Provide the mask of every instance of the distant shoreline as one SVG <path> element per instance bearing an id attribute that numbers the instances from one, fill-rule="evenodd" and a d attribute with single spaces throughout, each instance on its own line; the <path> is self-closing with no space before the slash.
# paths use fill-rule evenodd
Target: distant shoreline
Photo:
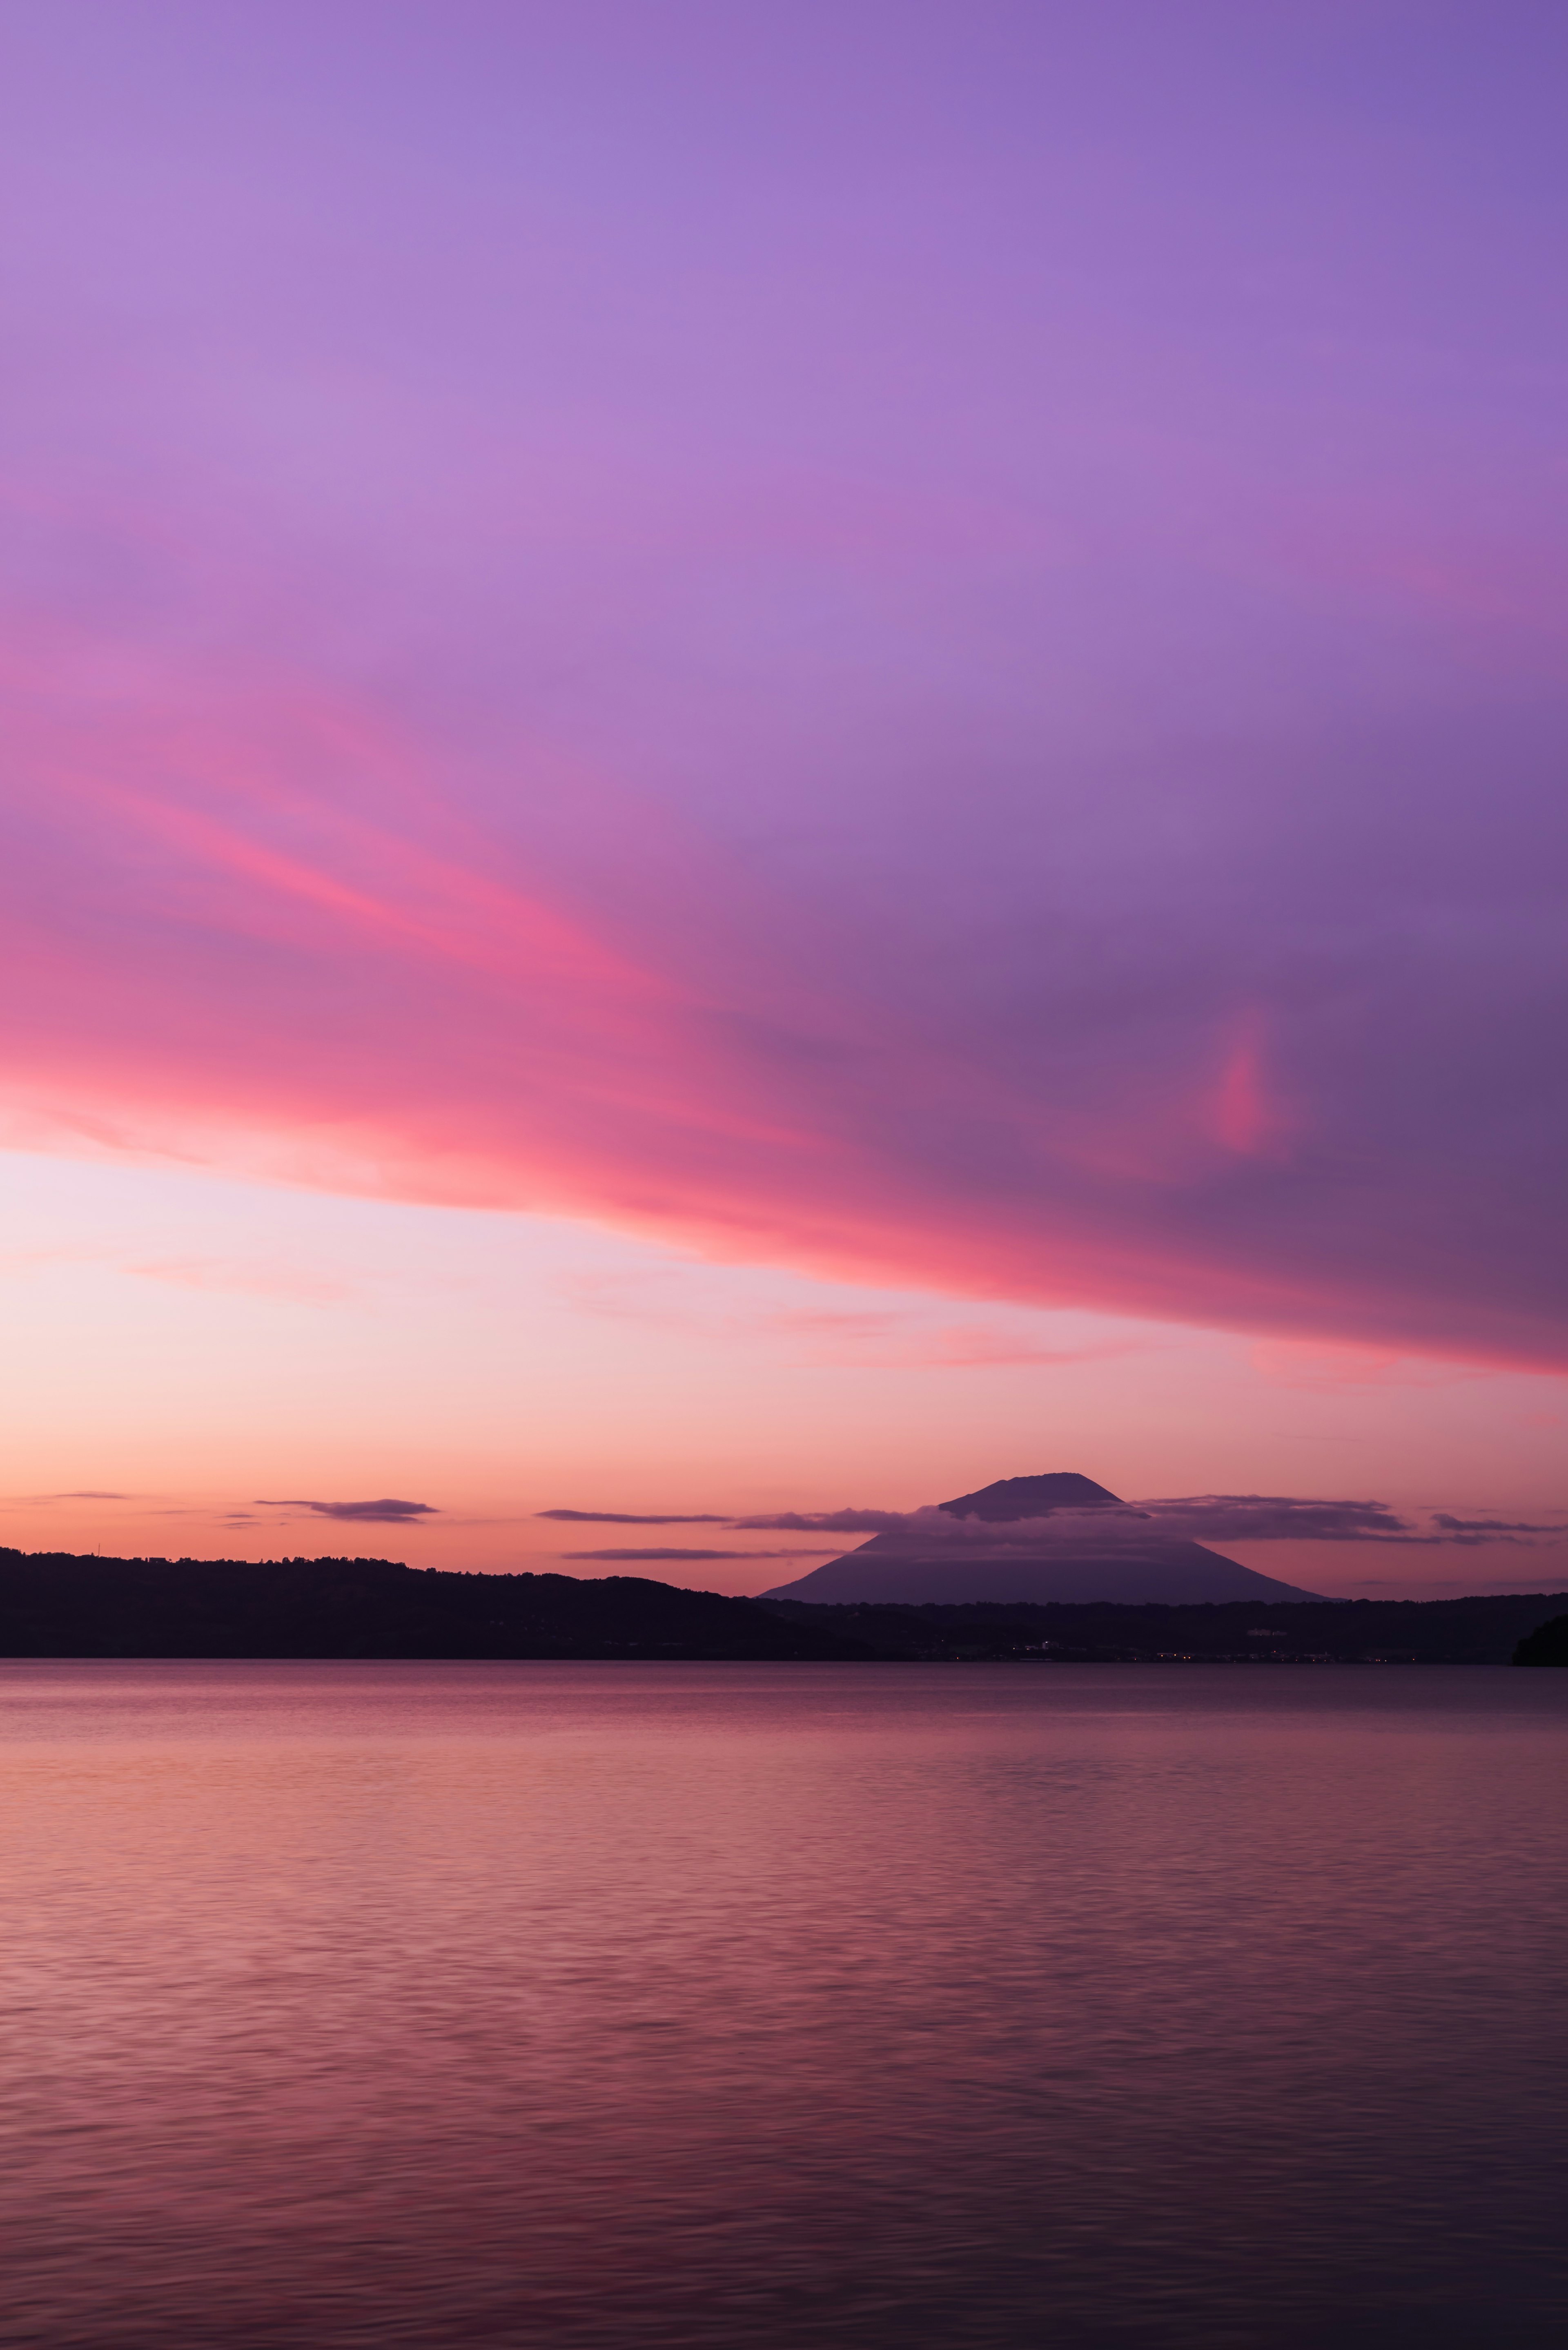
<path id="1" fill-rule="evenodd" d="M 634 1576 L 495 1575 L 414 1568 L 390 1560 L 325 1558 L 265 1562 L 106 1558 L 0 1549 L 0 1657 L 12 1661 L 319 1662 L 956 1662 L 964 1663 L 1511 1664 L 1519 1644 L 1568 1612 L 1568 1593 L 1487 1595 L 1442 1601 L 1334 1600 L 1147 1604 L 1093 1602 L 816 1605 L 697 1592 Z"/>

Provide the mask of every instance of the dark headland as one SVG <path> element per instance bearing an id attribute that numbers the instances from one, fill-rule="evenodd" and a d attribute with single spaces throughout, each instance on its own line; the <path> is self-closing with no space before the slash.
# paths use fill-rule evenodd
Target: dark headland
<path id="1" fill-rule="evenodd" d="M 1568 1613 L 1550 1619 L 1520 1640 L 1512 1660 L 1517 1665 L 1531 1667 L 1542 1666 L 1568 1668 Z"/>
<path id="2" fill-rule="evenodd" d="M 362 1558 L 295 1559 L 274 1563 L 99 1557 L 0 1550 L 0 1656 L 15 1659 L 497 1659 L 665 1662 L 991 1661 L 1020 1665 L 1193 1661 L 1502 1664 L 1568 1607 L 1568 1593 L 1509 1595 L 1425 1603 L 1378 1600 L 1163 1605 L 1014 1603 L 815 1606 L 790 1600 L 760 1602 L 681 1589 L 642 1578 L 452 1573 Z M 1561 1661 L 1561 1633 L 1555 1640 L 1519 1661 Z"/>
<path id="3" fill-rule="evenodd" d="M 383 1559 L 329 1557 L 266 1563 L 31 1554 L 0 1549 L 0 1656 L 23 1657 L 325 1659 L 821 1661 L 867 1655 L 865 1643 L 846 1639 L 832 1627 L 798 1624 L 746 1599 L 681 1589 L 632 1575 L 586 1580 L 556 1574 L 491 1575 L 419 1569 Z"/>

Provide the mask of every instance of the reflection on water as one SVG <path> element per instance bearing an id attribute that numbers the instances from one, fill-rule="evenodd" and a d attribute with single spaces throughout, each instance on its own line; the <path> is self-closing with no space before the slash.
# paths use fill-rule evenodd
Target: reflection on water
<path id="1" fill-rule="evenodd" d="M 1544 2345 L 1563 2319 L 1560 2191 L 1567 2134 L 1563 1808 L 1568 1674 L 1362 1669 L 26 1664 L 0 1667 L 0 1841 L 5 1873 L 4 2137 L 10 2344 L 158 2350 L 336 2345 Z"/>

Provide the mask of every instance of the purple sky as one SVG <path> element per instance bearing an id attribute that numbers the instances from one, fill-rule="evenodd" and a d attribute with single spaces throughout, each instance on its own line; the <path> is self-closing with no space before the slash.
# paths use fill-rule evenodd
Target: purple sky
<path id="1" fill-rule="evenodd" d="M 13 1144 L 147 1153 L 412 1201 L 541 1209 L 823 1276 L 1527 1367 L 1564 1367 L 1563 857 L 1568 618 L 1563 12 L 1529 5 L 793 5 L 12 4 L 0 57 L 5 402 L 0 534 L 6 981 L 0 1107 Z"/>

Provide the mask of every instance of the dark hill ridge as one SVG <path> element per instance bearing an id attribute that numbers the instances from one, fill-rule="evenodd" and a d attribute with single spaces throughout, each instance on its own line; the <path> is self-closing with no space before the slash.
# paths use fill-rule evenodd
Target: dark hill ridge
<path id="1" fill-rule="evenodd" d="M 0 1657 L 52 1658 L 831 1661 L 950 1661 L 955 1658 L 1040 1662 L 1331 1659 L 1336 1660 L 1507 1664 L 1520 1642 L 1532 1650 L 1520 1661 L 1560 1661 L 1567 1594 L 1480 1596 L 1444 1602 L 1346 1601 L 1141 1607 L 1099 1604 L 815 1607 L 790 1600 L 758 1602 L 677 1588 L 641 1578 L 449 1573 L 366 1558 L 296 1559 L 273 1563 L 90 1557 L 0 1550 Z M 1529 1637 L 1548 1625 L 1538 1650 Z"/>
<path id="2" fill-rule="evenodd" d="M 940 1516 L 995 1527 L 995 1540 L 943 1539 L 940 1525 L 915 1523 L 872 1538 L 856 1549 L 763 1596 L 815 1604 L 958 1605 L 976 1603 L 1168 1605 L 1251 1601 L 1260 1606 L 1311 1600 L 1317 1596 L 1257 1573 L 1191 1540 L 1150 1530 L 1147 1518 L 1096 1482 L 1072 1471 L 1002 1479 L 977 1492 L 935 1505 Z M 1006 1526 L 1039 1523 L 1059 1515 L 1089 1522 L 1008 1542 Z"/>
<path id="3" fill-rule="evenodd" d="M 569 1659 L 593 1660 L 834 1660 L 869 1653 L 832 1628 L 794 1624 L 746 1599 L 680 1589 L 643 1578 L 452 1573 L 365 1558 L 296 1559 L 263 1565 L 254 1562 L 107 1558 L 0 1550 L 0 1655 L 17 1657 L 362 1659 Z"/>

